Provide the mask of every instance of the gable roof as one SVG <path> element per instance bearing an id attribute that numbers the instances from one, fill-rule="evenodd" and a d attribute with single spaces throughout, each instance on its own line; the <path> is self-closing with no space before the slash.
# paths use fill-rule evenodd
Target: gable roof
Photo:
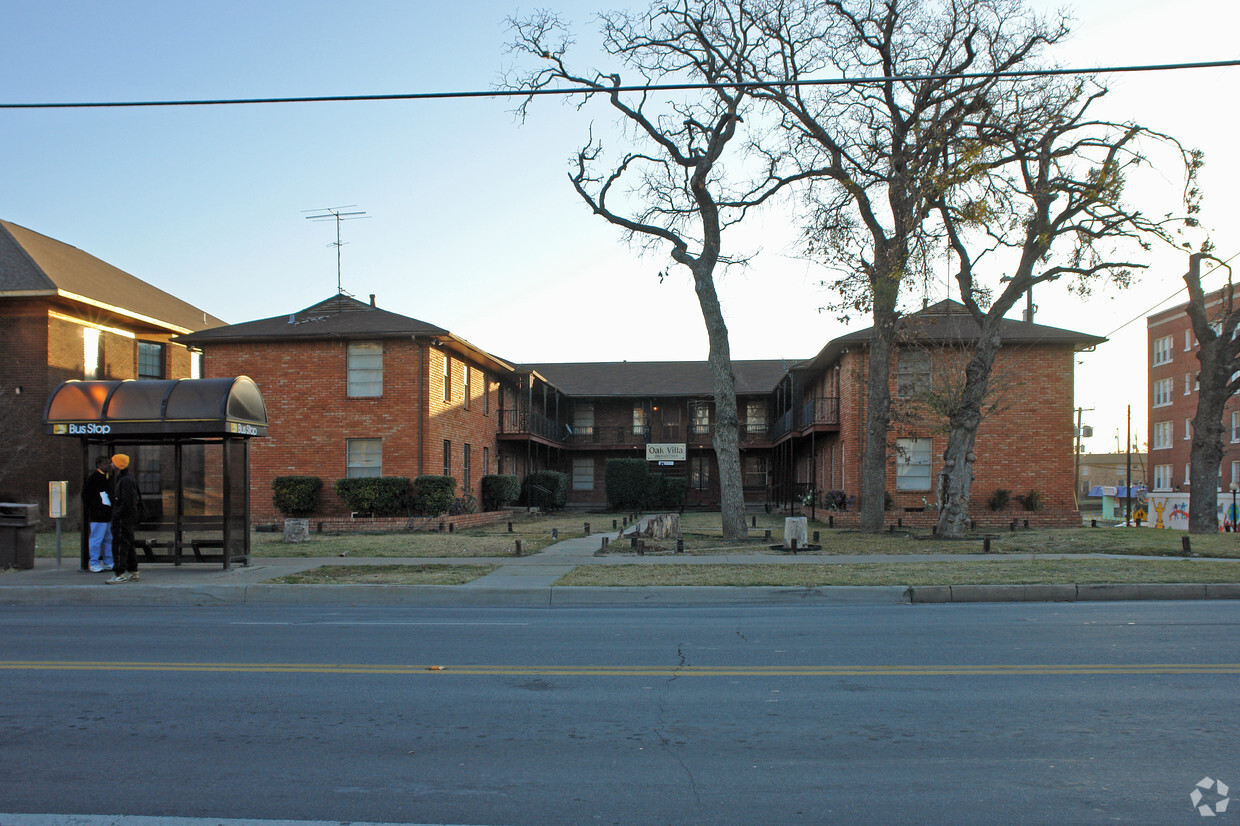
<path id="1" fill-rule="evenodd" d="M 917 312 L 901 316 L 897 323 L 897 340 L 914 341 L 923 343 L 966 344 L 976 341 L 978 332 L 977 323 L 964 305 L 954 300 L 946 299 Z M 1069 345 L 1078 350 L 1093 347 L 1108 340 L 1104 337 L 1018 320 L 1004 318 L 999 321 L 999 334 L 1004 345 L 1019 344 L 1056 344 Z M 873 326 L 835 338 L 813 358 L 797 365 L 795 369 L 818 369 L 832 363 L 850 346 L 865 346 L 873 336 Z"/>
<path id="2" fill-rule="evenodd" d="M 223 324 L 221 320 L 186 302 L 77 248 L 7 221 L 0 220 L 0 297 L 53 297 L 88 304 L 128 318 L 176 333 L 192 331 Z"/>
<path id="3" fill-rule="evenodd" d="M 340 293 L 294 313 L 209 329 L 178 337 L 177 342 L 198 346 L 202 344 L 213 343 L 279 340 L 345 339 L 408 337 L 416 335 L 433 336 L 449 336 L 449 331 L 425 322 L 385 310 Z"/>
<path id="4" fill-rule="evenodd" d="M 533 371 L 567 395 L 582 397 L 669 396 L 713 396 L 714 391 L 708 364 L 704 361 L 666 362 L 547 363 L 521 365 L 521 369 Z M 771 393 L 792 364 L 783 360 L 732 361 L 737 396 Z"/>

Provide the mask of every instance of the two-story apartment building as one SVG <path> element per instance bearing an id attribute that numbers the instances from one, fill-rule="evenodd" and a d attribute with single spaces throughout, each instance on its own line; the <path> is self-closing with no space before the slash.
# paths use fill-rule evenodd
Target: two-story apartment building
<path id="1" fill-rule="evenodd" d="M 168 379 L 196 377 L 200 368 L 199 355 L 172 340 L 174 336 L 224 324 L 219 319 L 79 249 L 8 221 L 0 221 L 0 432 L 7 447 L 0 468 L 0 501 L 37 502 L 47 514 L 48 481 L 67 480 L 70 505 L 75 505 L 83 477 L 81 449 L 74 441 L 46 436 L 41 427 L 43 408 L 52 390 L 68 379 Z"/>

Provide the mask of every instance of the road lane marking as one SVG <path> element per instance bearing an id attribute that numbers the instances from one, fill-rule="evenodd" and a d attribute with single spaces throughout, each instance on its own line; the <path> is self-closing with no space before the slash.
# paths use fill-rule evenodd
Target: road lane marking
<path id="1" fill-rule="evenodd" d="M 0 671 L 95 671 L 255 673 L 378 675 L 497 676 L 705 677 L 737 676 L 746 677 L 929 676 L 1024 676 L 1221 674 L 1240 675 L 1240 663 L 1064 664 L 910 665 L 740 666 L 574 666 L 540 665 L 259 663 L 20 660 L 0 661 Z"/>

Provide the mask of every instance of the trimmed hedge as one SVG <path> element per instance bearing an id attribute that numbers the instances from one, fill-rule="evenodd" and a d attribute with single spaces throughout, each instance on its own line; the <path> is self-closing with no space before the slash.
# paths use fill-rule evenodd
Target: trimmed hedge
<path id="1" fill-rule="evenodd" d="M 546 510 L 553 510 L 563 508 L 567 499 L 569 478 L 566 473 L 550 471 L 541 471 L 529 474 L 525 479 L 523 486 L 523 499 L 528 506 L 534 506 Z"/>
<path id="2" fill-rule="evenodd" d="M 424 516 L 433 516 L 441 514 L 449 510 L 453 505 L 456 498 L 456 487 L 457 483 L 454 477 L 438 475 L 424 475 L 416 478 L 415 483 L 416 492 L 413 505 L 415 513 Z"/>
<path id="3" fill-rule="evenodd" d="M 317 511 L 320 491 L 323 483 L 319 477 L 305 476 L 283 476 L 272 479 L 273 501 L 274 507 L 286 516 L 295 517 L 303 517 Z"/>
<path id="4" fill-rule="evenodd" d="M 353 512 L 369 514 L 375 516 L 397 516 L 411 514 L 414 501 L 413 491 L 410 481 L 407 477 L 364 477 L 338 479 L 335 484 L 335 490 Z"/>
<path id="5" fill-rule="evenodd" d="M 650 478 L 646 459 L 607 459 L 605 467 L 605 486 L 607 499 L 611 508 L 618 511 L 635 510 L 644 506 L 647 497 Z"/>
<path id="6" fill-rule="evenodd" d="M 521 494 L 521 480 L 516 475 L 487 475 L 482 477 L 481 484 L 482 507 L 484 511 L 492 511 L 499 510 L 517 501 Z"/>

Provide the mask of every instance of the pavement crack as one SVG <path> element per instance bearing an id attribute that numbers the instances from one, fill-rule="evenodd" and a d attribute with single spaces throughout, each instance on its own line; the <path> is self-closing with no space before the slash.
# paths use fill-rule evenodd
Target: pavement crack
<path id="1" fill-rule="evenodd" d="M 682 644 L 677 644 L 676 654 L 678 662 L 664 684 L 664 690 L 659 694 L 654 732 L 660 746 L 678 765 L 688 781 L 696 804 L 700 809 L 702 802 L 693 772 L 681 756 L 666 732 L 667 726 L 668 697 L 673 683 L 678 680 L 682 670 L 688 667 L 688 659 Z"/>

